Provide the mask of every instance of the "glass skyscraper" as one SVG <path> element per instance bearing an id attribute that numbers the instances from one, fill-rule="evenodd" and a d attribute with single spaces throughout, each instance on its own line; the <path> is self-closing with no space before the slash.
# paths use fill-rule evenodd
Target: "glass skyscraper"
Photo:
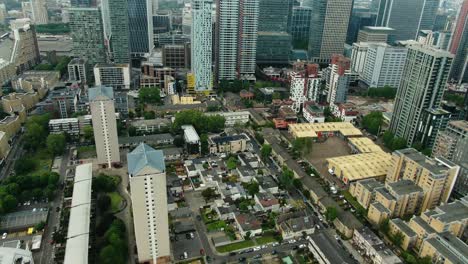
<path id="1" fill-rule="evenodd" d="M 130 63 L 129 30 L 128 5 L 127 0 L 107 0 L 109 4 L 109 10 L 110 28 L 111 32 L 110 37 L 110 50 L 112 54 L 113 61 L 116 63 Z"/>
<path id="2" fill-rule="evenodd" d="M 154 43 L 153 36 L 153 24 L 152 17 L 153 7 L 152 9 L 153 1 L 151 0 L 128 0 L 128 12 L 130 48 L 131 55 L 137 57 L 142 56 L 151 52 L 153 48 Z"/>

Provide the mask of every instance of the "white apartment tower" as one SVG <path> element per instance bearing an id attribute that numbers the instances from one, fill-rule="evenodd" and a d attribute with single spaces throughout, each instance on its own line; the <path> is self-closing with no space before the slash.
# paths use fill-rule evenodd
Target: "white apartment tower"
<path id="1" fill-rule="evenodd" d="M 217 63 L 216 67 L 218 80 L 231 80 L 239 78 L 246 79 L 252 79 L 255 72 L 256 61 L 257 39 L 259 8 L 259 0 L 217 0 L 217 44 L 216 57 Z"/>
<path id="2" fill-rule="evenodd" d="M 91 110 L 92 120 L 98 163 L 103 164 L 110 168 L 113 163 L 120 163 L 120 157 L 115 110 L 114 103 L 113 87 L 99 86 L 88 89 L 89 102 Z"/>
<path id="3" fill-rule="evenodd" d="M 48 15 L 46 5 L 46 1 L 44 0 L 30 0 L 31 3 L 32 17 L 34 24 L 48 24 Z"/>
<path id="4" fill-rule="evenodd" d="M 166 187 L 166 175 L 164 159 L 164 153 L 160 150 L 155 150 L 142 142 L 140 145 L 127 155 L 129 180 L 131 196 L 136 243 L 138 255 L 138 261 L 141 263 L 170 263 L 170 249 L 169 230 Z"/>
<path id="5" fill-rule="evenodd" d="M 192 72 L 195 77 L 195 91 L 200 92 L 212 90 L 213 85 L 212 62 L 212 0 L 192 0 L 192 19 L 191 40 L 192 50 L 191 54 Z"/>
<path id="6" fill-rule="evenodd" d="M 335 54 L 332 57 L 331 63 L 326 70 L 326 86 L 328 93 L 327 100 L 332 107 L 335 103 L 342 103 L 346 102 L 347 94 L 351 77 L 350 66 L 350 60 L 342 55 Z"/>
<path id="7" fill-rule="evenodd" d="M 373 43 L 369 45 L 364 66 L 364 70 L 361 79 L 370 87 L 380 87 L 389 86 L 396 89 L 399 86 L 405 63 L 407 54 L 407 48 L 402 46 L 398 47 L 393 47 L 385 43 Z"/>
<path id="8" fill-rule="evenodd" d="M 317 101 L 319 93 L 318 95 L 321 82 L 321 79 L 318 74 L 319 64 L 309 64 L 306 70 L 302 72 L 290 72 L 290 98 L 293 102 L 292 108 L 297 114 L 301 110 L 305 102 L 310 101 Z"/>

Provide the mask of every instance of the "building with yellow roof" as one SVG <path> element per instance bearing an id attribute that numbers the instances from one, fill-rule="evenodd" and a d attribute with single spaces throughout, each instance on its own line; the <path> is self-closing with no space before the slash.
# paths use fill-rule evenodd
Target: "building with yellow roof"
<path id="1" fill-rule="evenodd" d="M 384 179 L 390 166 L 392 166 L 392 160 L 390 155 L 382 151 L 377 152 L 357 154 L 332 158 L 327 159 L 328 167 L 329 171 L 331 171 L 346 184 L 363 179 L 371 178 Z"/>
<path id="2" fill-rule="evenodd" d="M 348 144 L 350 147 L 352 151 L 352 153 L 364 153 L 381 152 L 383 151 L 380 146 L 376 144 L 370 139 L 366 137 L 352 137 L 348 139 Z"/>
<path id="3" fill-rule="evenodd" d="M 295 138 L 305 138 L 307 137 L 316 138 L 339 135 L 339 136 L 348 137 L 362 136 L 362 132 L 358 129 L 354 127 L 354 125 L 348 122 L 329 122 L 325 123 L 309 123 L 289 124 L 289 131 L 293 136 Z"/>

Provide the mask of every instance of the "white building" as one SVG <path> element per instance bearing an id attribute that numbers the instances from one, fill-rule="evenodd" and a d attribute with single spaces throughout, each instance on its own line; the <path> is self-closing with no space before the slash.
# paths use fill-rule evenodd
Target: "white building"
<path id="1" fill-rule="evenodd" d="M 130 73 L 130 68 L 129 64 L 96 64 L 94 68 L 95 84 L 97 86 L 107 86 L 111 87 L 115 89 L 130 89 L 131 82 Z"/>
<path id="2" fill-rule="evenodd" d="M 204 114 L 211 116 L 216 115 L 224 116 L 225 120 L 225 126 L 230 127 L 230 126 L 234 126 L 236 124 L 245 124 L 249 122 L 250 118 L 250 112 L 246 111 L 240 111 L 236 112 L 208 112 Z"/>
<path id="3" fill-rule="evenodd" d="M 328 92 L 327 100 L 331 105 L 335 103 L 341 103 L 346 102 L 347 94 L 350 82 L 353 74 L 350 69 L 350 60 L 342 55 L 334 55 L 329 66 L 326 70 L 326 88 Z"/>
<path id="4" fill-rule="evenodd" d="M 195 91 L 200 92 L 207 91 L 211 91 L 213 86 L 212 61 L 212 8 L 213 0 L 192 0 L 192 15 L 191 54 L 192 72 L 195 78 Z"/>
<path id="5" fill-rule="evenodd" d="M 34 264 L 32 253 L 29 249 L 16 248 L 3 246 L 1 247 L 0 248 L 0 255 L 1 263 L 8 264 Z M 18 240 L 18 245 L 22 243 Z M 11 240 L 10 243 L 12 242 Z"/>
<path id="6" fill-rule="evenodd" d="M 407 47 L 393 47 L 384 43 L 371 43 L 368 48 L 361 80 L 363 80 L 369 87 L 380 87 L 389 86 L 395 88 L 399 86 L 407 54 Z"/>
<path id="7" fill-rule="evenodd" d="M 48 24 L 48 14 L 45 0 L 30 0 L 31 4 L 32 14 L 32 19 L 34 24 Z"/>
<path id="8" fill-rule="evenodd" d="M 357 73 L 360 75 L 362 75 L 364 71 L 365 62 L 369 45 L 372 43 L 366 42 L 360 42 L 356 43 L 353 43 L 352 47 L 351 60 L 351 69 L 352 71 Z"/>
<path id="9" fill-rule="evenodd" d="M 92 120 L 98 163 L 107 165 L 110 169 L 113 163 L 120 163 L 120 156 L 117 131 L 117 127 L 114 103 L 114 95 L 112 87 L 99 86 L 88 89 L 89 102 L 91 110 Z"/>
<path id="10" fill-rule="evenodd" d="M 72 136 L 79 136 L 80 130 L 79 122 L 78 118 L 66 118 L 62 119 L 51 119 L 49 122 L 49 130 L 51 134 L 56 134 L 65 133 Z"/>
<path id="11" fill-rule="evenodd" d="M 143 143 L 141 143 L 137 148 L 127 155 L 129 180 L 132 204 L 133 215 L 138 217 L 133 217 L 138 258 L 139 263 L 147 262 L 156 263 L 169 263 L 171 254 L 170 249 L 169 231 L 166 184 L 166 171 L 163 151 L 154 149 Z"/>
<path id="12" fill-rule="evenodd" d="M 182 10 L 182 33 L 186 35 L 190 35 L 191 34 L 192 20 L 192 12 L 191 3 L 186 3 L 185 2 L 184 7 Z"/>
<path id="13" fill-rule="evenodd" d="M 319 76 L 317 71 L 311 73 L 309 73 L 308 77 L 304 77 L 308 74 L 305 72 L 297 73 L 299 72 L 290 72 L 290 98 L 293 102 L 292 108 L 297 114 L 301 110 L 303 106 L 306 101 L 317 101 L 321 82 L 321 78 Z"/>
<path id="14" fill-rule="evenodd" d="M 68 76 L 69 74 L 68 80 L 71 81 L 79 81 L 83 84 L 87 83 L 86 73 L 87 75 L 86 68 L 86 59 L 74 58 L 69 62 L 68 67 Z"/>
<path id="15" fill-rule="evenodd" d="M 307 102 L 304 104 L 303 111 L 303 117 L 310 123 L 324 123 L 325 121 L 324 111 L 324 107 L 314 103 L 315 102 Z"/>

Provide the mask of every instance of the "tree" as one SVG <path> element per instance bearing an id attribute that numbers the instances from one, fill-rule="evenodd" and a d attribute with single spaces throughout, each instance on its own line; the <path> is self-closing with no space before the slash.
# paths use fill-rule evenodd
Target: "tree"
<path id="1" fill-rule="evenodd" d="M 35 225 L 34 229 L 38 231 L 41 231 L 45 228 L 46 224 L 44 221 L 43 221 L 39 222 L 39 223 Z"/>
<path id="2" fill-rule="evenodd" d="M 174 137 L 174 145 L 177 147 L 183 147 L 184 143 L 184 140 L 182 136 L 178 135 Z"/>
<path id="3" fill-rule="evenodd" d="M 336 208 L 334 207 L 327 207 L 326 210 L 326 215 L 325 213 L 326 218 L 328 221 L 332 221 L 335 220 L 338 215 L 338 212 Z"/>
<path id="4" fill-rule="evenodd" d="M 251 231 L 247 231 L 249 232 L 246 232 L 245 238 L 246 240 L 250 240 L 251 236 Z"/>
<path id="5" fill-rule="evenodd" d="M 292 188 L 293 186 L 294 173 L 286 167 L 283 167 L 283 170 L 279 178 L 279 182 L 281 186 L 288 190 Z"/>
<path id="6" fill-rule="evenodd" d="M 404 238 L 403 232 L 399 231 L 397 232 L 392 236 L 391 236 L 393 244 L 398 247 L 400 247 L 402 245 Z"/>
<path id="7" fill-rule="evenodd" d="M 120 251 L 115 247 L 114 246 L 109 244 L 102 249 L 99 254 L 99 263 L 108 264 L 118 264 L 123 263 L 127 262 L 122 259 L 121 258 L 122 252 L 118 252 Z"/>
<path id="8" fill-rule="evenodd" d="M 201 152 L 201 153 L 207 155 L 205 154 L 209 154 L 210 150 L 209 152 L 208 137 L 208 135 L 206 134 L 201 134 L 200 136 Z"/>
<path id="9" fill-rule="evenodd" d="M 139 89 L 139 101 L 144 104 L 159 104 L 161 100 L 160 93 L 160 89 L 156 87 L 144 87 Z"/>
<path id="10" fill-rule="evenodd" d="M 109 208 L 111 204 L 111 199 L 107 194 L 103 194 L 98 197 L 97 204 L 98 208 L 102 211 L 107 211 Z"/>
<path id="11" fill-rule="evenodd" d="M 301 190 L 303 189 L 303 184 L 300 179 L 294 178 L 293 181 L 293 185 L 296 189 Z"/>
<path id="12" fill-rule="evenodd" d="M 197 132 L 200 134 L 211 132 L 212 133 L 218 133 L 224 130 L 225 124 L 225 118 L 219 115 L 208 116 L 199 111 L 193 110 L 189 110 L 185 111 L 181 111 L 175 115 L 175 119 L 173 125 L 173 130 L 176 132 L 181 130 L 181 125 L 193 125 Z"/>
<path id="13" fill-rule="evenodd" d="M 143 114 L 144 119 L 146 120 L 155 119 L 156 116 L 154 111 L 145 111 Z"/>
<path id="14" fill-rule="evenodd" d="M 38 163 L 38 161 L 34 159 L 25 157 L 20 157 L 15 163 L 15 167 L 14 167 L 16 174 L 20 175 L 25 174 L 26 174 L 32 171 L 37 167 Z"/>
<path id="15" fill-rule="evenodd" d="M 93 127 L 89 125 L 83 127 L 83 136 L 86 141 L 94 141 L 94 134 Z"/>
<path id="16" fill-rule="evenodd" d="M 310 191 L 308 189 L 304 189 L 303 191 L 303 195 L 308 199 L 310 199 Z"/>
<path id="17" fill-rule="evenodd" d="M 400 137 L 397 137 L 393 139 L 392 146 L 392 151 L 402 149 L 407 147 L 407 143 L 405 139 Z"/>
<path id="18" fill-rule="evenodd" d="M 237 168 L 237 161 L 236 157 L 232 156 L 228 159 L 227 163 L 227 167 L 229 170 L 233 170 Z"/>
<path id="19" fill-rule="evenodd" d="M 264 144 L 264 138 L 262 134 L 258 132 L 255 132 L 255 138 L 258 142 L 260 144 Z"/>
<path id="20" fill-rule="evenodd" d="M 245 187 L 246 187 L 247 191 L 249 194 L 249 195 L 253 197 L 253 196 L 259 192 L 259 184 L 255 181 L 252 180 L 248 183 L 247 183 Z"/>
<path id="21" fill-rule="evenodd" d="M 364 117 L 362 123 L 364 128 L 366 128 L 368 132 L 374 135 L 378 135 L 380 128 L 383 123 L 383 117 L 382 112 L 373 111 Z"/>
<path id="22" fill-rule="evenodd" d="M 25 148 L 31 150 L 36 150 L 44 144 L 44 140 L 47 136 L 47 134 L 46 129 L 39 124 L 37 123 L 31 123 L 26 125 L 26 131 L 24 135 Z"/>
<path id="23" fill-rule="evenodd" d="M 383 219 L 381 223 L 379 225 L 379 230 L 385 234 L 389 234 L 388 233 L 390 229 L 389 223 L 389 219 L 388 218 L 384 218 L 386 219 Z"/>
<path id="24" fill-rule="evenodd" d="M 310 152 L 312 151 L 312 138 L 298 138 L 293 141 L 292 146 L 293 151 L 302 155 L 306 155 L 311 153 Z"/>
<path id="25" fill-rule="evenodd" d="M 392 143 L 393 141 L 394 135 L 391 131 L 387 130 L 383 135 L 383 140 L 384 144 L 388 147 L 386 148 L 391 148 Z"/>
<path id="26" fill-rule="evenodd" d="M 272 148 L 271 145 L 267 144 L 263 144 L 261 150 L 261 157 L 264 161 L 268 159 L 270 156 L 272 152 Z"/>
<path id="27" fill-rule="evenodd" d="M 117 186 L 116 182 L 109 176 L 107 175 L 101 174 L 94 178 L 93 179 L 93 185 L 92 183 L 93 189 L 97 192 L 112 192 L 116 190 Z"/>
<path id="28" fill-rule="evenodd" d="M 6 212 L 10 212 L 14 210 L 17 206 L 18 202 L 16 198 L 12 195 L 6 195 L 2 200 L 2 206 L 4 211 Z"/>
<path id="29" fill-rule="evenodd" d="M 130 125 L 128 129 L 128 133 L 130 137 L 136 136 L 137 135 L 137 131 L 136 127 Z"/>
<path id="30" fill-rule="evenodd" d="M 66 143 L 66 139 L 64 134 L 50 134 L 47 138 L 46 142 L 48 151 L 52 154 L 54 155 L 58 155 L 62 154 L 65 150 Z"/>
<path id="31" fill-rule="evenodd" d="M 216 191 L 212 188 L 208 188 L 204 190 L 203 189 L 202 193 L 201 193 L 206 203 L 211 199 L 215 197 L 216 197 Z"/>

